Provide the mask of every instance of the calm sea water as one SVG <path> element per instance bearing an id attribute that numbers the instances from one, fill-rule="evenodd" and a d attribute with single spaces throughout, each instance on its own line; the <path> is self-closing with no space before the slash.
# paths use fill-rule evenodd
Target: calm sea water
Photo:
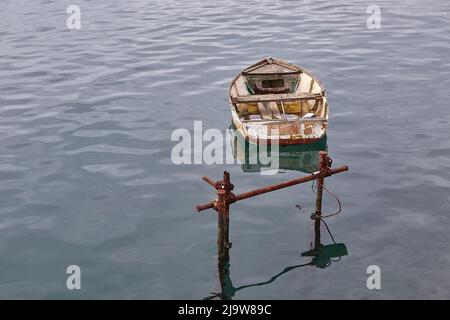
<path id="1" fill-rule="evenodd" d="M 448 298 L 450 293 L 450 169 L 449 109 L 450 65 L 450 2 L 442 0 L 415 1 L 213 1 L 76 1 L 81 8 L 82 30 L 66 29 L 66 9 L 72 1 L 43 1 L 3 0 L 0 7 L 0 298 L 177 298 L 200 299 L 220 290 L 216 260 L 216 215 L 211 211 L 198 215 L 193 206 L 214 199 L 213 189 L 199 179 L 204 175 L 219 179 L 223 170 L 229 170 L 237 193 L 304 174 L 289 170 L 271 177 L 243 172 L 240 165 L 174 165 L 171 160 L 171 132 L 178 127 L 193 130 L 193 120 L 203 120 L 203 128 L 227 129 L 231 121 L 226 92 L 229 82 L 238 71 L 268 55 L 284 59 L 311 70 L 326 86 L 331 110 L 328 137 L 328 150 L 336 166 L 348 164 L 351 171 L 329 178 L 327 186 L 341 198 L 343 213 L 327 220 L 337 242 L 345 243 L 349 254 L 325 269 L 310 266 L 294 269 L 266 285 L 237 290 L 234 299 L 390 298 Z M 235 287 L 266 281 L 288 266 L 310 262 L 299 254 L 309 249 L 314 236 L 309 213 L 314 209 L 314 196 L 309 183 L 234 204 L 231 211 L 230 277 Z M 66 290 L 66 267 L 73 264 L 81 266 L 82 291 Z M 366 289 L 367 266 L 379 265 L 382 273 L 382 290 Z M 381 30 L 368 30 L 366 8 L 373 3 L 381 8 Z M 336 205 L 332 198 L 326 195 L 324 211 L 332 212 Z M 324 228 L 321 240 L 332 243 Z"/>

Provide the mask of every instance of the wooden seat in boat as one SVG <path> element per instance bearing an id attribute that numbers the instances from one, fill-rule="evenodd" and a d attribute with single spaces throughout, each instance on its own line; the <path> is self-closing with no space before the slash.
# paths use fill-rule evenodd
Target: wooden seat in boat
<path id="1" fill-rule="evenodd" d="M 260 103 L 257 103 L 258 109 L 260 114 L 262 118 L 262 119 L 267 120 L 271 120 L 272 118 L 272 113 L 270 109 L 270 108 L 267 107 L 266 103 L 262 102 L 258 102 Z"/>
<path id="2" fill-rule="evenodd" d="M 269 103 L 269 107 L 272 113 L 274 119 L 280 119 L 282 118 L 280 113 L 276 102 L 272 101 L 270 102 Z"/>

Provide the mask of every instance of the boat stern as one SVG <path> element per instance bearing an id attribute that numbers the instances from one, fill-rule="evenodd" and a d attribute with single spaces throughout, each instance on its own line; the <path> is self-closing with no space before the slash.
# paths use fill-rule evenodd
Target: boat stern
<path id="1" fill-rule="evenodd" d="M 327 120 L 316 120 L 310 121 L 293 121 L 274 123 L 266 123 L 262 124 L 254 123 L 244 124 L 245 129 L 244 136 L 250 141 L 254 143 L 265 143 L 270 144 L 276 141 L 281 145 L 296 144 L 305 144 L 312 143 L 321 139 L 326 134 L 327 124 Z"/>

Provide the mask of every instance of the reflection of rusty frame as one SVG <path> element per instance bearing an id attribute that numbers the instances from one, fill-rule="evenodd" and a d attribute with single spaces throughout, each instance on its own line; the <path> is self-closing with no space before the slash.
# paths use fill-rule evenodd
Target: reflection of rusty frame
<path id="1" fill-rule="evenodd" d="M 247 288 L 267 285 L 274 282 L 278 278 L 283 275 L 293 270 L 301 267 L 310 266 L 314 265 L 314 261 L 302 264 L 285 267 L 282 271 L 271 277 L 269 280 L 261 282 L 239 286 L 238 288 L 234 287 L 230 276 L 229 264 L 228 260 L 219 259 L 219 279 L 221 287 L 221 293 L 212 292 L 210 296 L 203 298 L 203 300 L 212 300 L 215 298 L 219 298 L 223 300 L 230 300 L 233 298 L 237 291 Z"/>
<path id="2" fill-rule="evenodd" d="M 215 181 L 207 177 L 203 177 L 203 180 L 213 186 L 217 191 L 217 199 L 207 203 L 196 206 L 198 212 L 212 208 L 218 212 L 218 237 L 217 241 L 219 252 L 222 252 L 221 248 L 227 248 L 231 247 L 229 240 L 229 208 L 232 203 L 266 193 L 285 188 L 317 179 L 317 187 L 316 210 L 314 217 L 315 223 L 315 230 L 320 231 L 324 178 L 341 172 L 348 171 L 348 166 L 343 166 L 331 169 L 331 160 L 328 156 L 327 152 L 321 150 L 319 158 L 319 171 L 307 176 L 291 180 L 278 184 L 268 186 L 239 194 L 235 195 L 232 191 L 234 187 L 231 183 L 229 173 L 225 171 L 222 181 Z M 320 236 L 315 239 L 316 245 L 320 245 Z"/>

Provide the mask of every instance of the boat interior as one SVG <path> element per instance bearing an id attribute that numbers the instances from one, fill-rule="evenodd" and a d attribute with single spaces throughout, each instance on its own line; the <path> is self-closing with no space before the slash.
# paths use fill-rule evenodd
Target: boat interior
<path id="1" fill-rule="evenodd" d="M 236 79 L 232 85 L 230 91 L 230 95 L 235 109 L 239 117 L 242 122 L 269 121 L 295 121 L 301 119 L 322 119 L 326 117 L 327 105 L 326 99 L 323 94 L 323 90 L 320 84 L 310 75 L 299 68 L 291 65 L 286 66 L 275 64 L 266 64 L 262 66 L 250 67 L 242 72 Z"/>

